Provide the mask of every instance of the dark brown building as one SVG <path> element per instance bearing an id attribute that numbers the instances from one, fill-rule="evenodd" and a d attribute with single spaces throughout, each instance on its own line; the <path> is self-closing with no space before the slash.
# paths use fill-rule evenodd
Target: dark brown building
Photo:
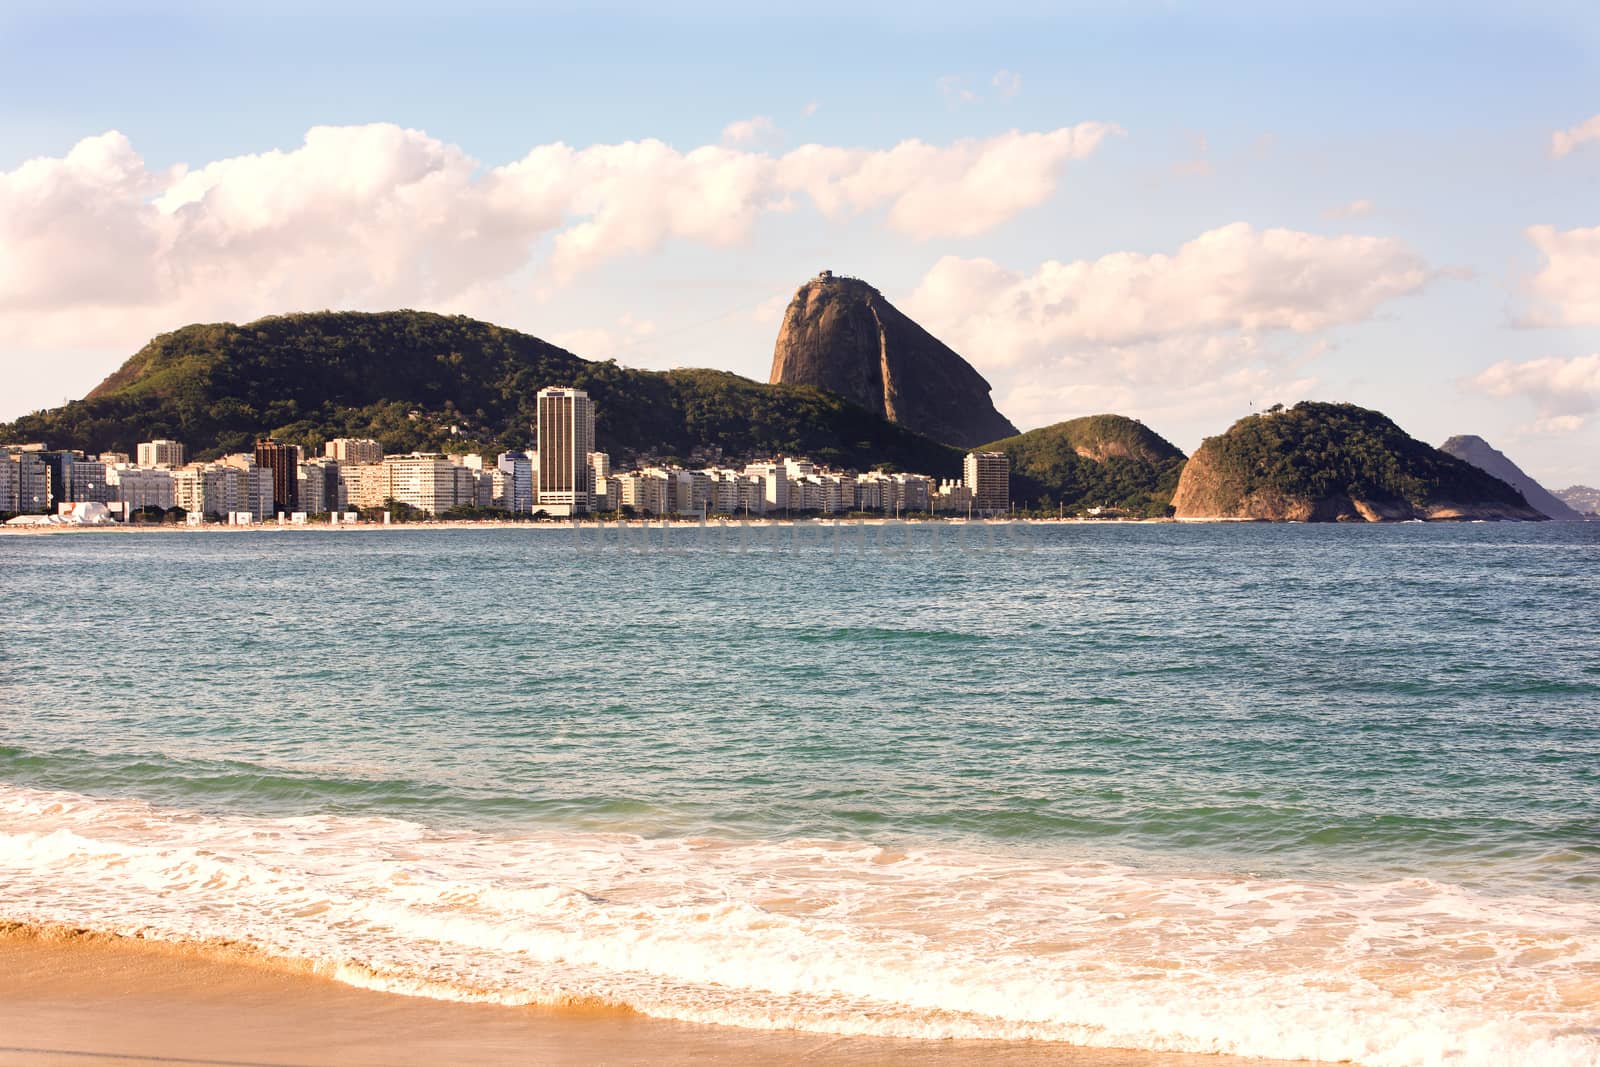
<path id="1" fill-rule="evenodd" d="M 299 451 L 296 446 L 279 443 L 271 439 L 260 439 L 255 444 L 255 461 L 258 467 L 270 469 L 272 473 L 273 487 L 273 504 L 275 512 L 292 513 L 299 510 L 298 483 L 298 469 Z"/>

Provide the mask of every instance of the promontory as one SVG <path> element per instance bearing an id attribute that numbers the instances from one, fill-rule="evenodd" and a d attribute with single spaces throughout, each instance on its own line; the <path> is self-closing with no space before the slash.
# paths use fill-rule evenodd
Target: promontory
<path id="1" fill-rule="evenodd" d="M 1374 521 L 1420 519 L 1544 519 L 1515 488 L 1476 467 L 1413 438 L 1383 414 L 1350 404 L 1302 402 L 1289 409 L 1278 408 L 1241 419 L 1222 435 L 1206 438 L 1185 466 L 1172 502 L 1178 519 L 1250 519 L 1280 521 Z"/>

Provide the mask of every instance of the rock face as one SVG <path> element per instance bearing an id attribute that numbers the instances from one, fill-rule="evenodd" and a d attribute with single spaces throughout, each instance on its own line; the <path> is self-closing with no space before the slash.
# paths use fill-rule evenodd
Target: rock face
<path id="1" fill-rule="evenodd" d="M 948 444 L 969 447 L 1015 434 L 1019 431 L 991 404 L 989 383 L 960 356 L 890 304 L 875 288 L 857 279 L 835 277 L 827 271 L 800 287 L 788 307 L 776 342 L 770 382 L 814 387 L 836 393 L 895 423 Z"/>
<path id="2" fill-rule="evenodd" d="M 1245 519 L 1302 522 L 1505 519 L 1541 521 L 1545 516 L 1530 506 L 1516 489 L 1476 467 L 1412 438 L 1381 413 L 1351 405 L 1305 402 L 1285 411 L 1280 409 L 1240 420 L 1223 435 L 1206 439 L 1185 466 L 1173 498 L 1174 514 L 1181 519 Z"/>
<path id="3" fill-rule="evenodd" d="M 1575 485 L 1558 491 L 1554 494 L 1565 503 L 1587 517 L 1600 513 L 1600 490 L 1587 486 Z"/>
<path id="4" fill-rule="evenodd" d="M 1440 446 L 1441 450 L 1482 470 L 1510 485 L 1521 493 L 1530 506 L 1551 519 L 1567 521 L 1582 521 L 1583 515 L 1540 485 L 1507 457 L 1477 435 L 1458 435 L 1450 438 Z"/>

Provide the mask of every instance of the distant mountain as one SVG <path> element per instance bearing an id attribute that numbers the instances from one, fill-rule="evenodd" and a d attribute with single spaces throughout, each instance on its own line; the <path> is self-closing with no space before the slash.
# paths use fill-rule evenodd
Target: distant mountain
<path id="1" fill-rule="evenodd" d="M 1572 508 L 1586 516 L 1600 515 L 1600 489 L 1579 485 L 1575 485 L 1558 491 L 1554 495 Z"/>
<path id="2" fill-rule="evenodd" d="M 1441 445 L 1441 450 L 1469 463 L 1510 485 L 1521 493 L 1529 505 L 1551 519 L 1571 521 L 1582 520 L 1581 514 L 1545 489 L 1507 457 L 1477 435 L 1458 435 L 1450 438 Z"/>
<path id="3" fill-rule="evenodd" d="M 198 459 L 249 449 L 259 434 L 314 448 L 334 436 L 375 437 L 387 451 L 497 451 L 529 445 L 536 416 L 535 395 L 546 384 L 584 388 L 596 402 L 596 444 L 622 462 L 639 455 L 686 458 L 695 450 L 718 448 L 730 459 L 753 455 L 804 454 L 821 463 L 861 469 L 881 463 L 943 477 L 959 477 L 962 454 L 831 394 L 803 386 L 762 384 L 717 370 L 640 371 L 586 360 L 534 337 L 477 320 L 411 311 L 377 313 L 329 312 L 276 316 L 245 324 L 192 325 L 155 338 L 83 399 L 0 426 L 0 440 L 41 440 L 58 447 L 132 452 L 137 441 L 165 437 L 184 441 Z"/>
<path id="4" fill-rule="evenodd" d="M 1288 410 L 1278 409 L 1239 420 L 1224 434 L 1206 439 L 1184 467 L 1173 501 L 1177 518 L 1224 518 L 1314 521 L 1374 521 L 1414 519 L 1544 519 L 1513 487 L 1474 466 L 1410 437 L 1383 414 L 1349 404 L 1303 402 Z"/>
<path id="5" fill-rule="evenodd" d="M 990 384 L 964 359 L 890 304 L 880 292 L 862 280 L 832 276 L 827 271 L 800 287 L 788 307 L 776 341 L 770 383 L 808 386 L 836 393 L 897 424 L 940 441 L 964 447 L 1016 434 L 1019 430 L 993 407 Z"/>
<path id="6" fill-rule="evenodd" d="M 1166 515 L 1186 457 L 1180 450 L 1138 421 L 1118 415 L 1094 415 L 1070 420 L 990 443 L 983 449 L 1006 452 L 1011 462 L 1012 498 L 1022 505 L 1050 510 L 1060 505 L 1073 512 L 1096 507 L 1113 508 L 1144 517 Z"/>

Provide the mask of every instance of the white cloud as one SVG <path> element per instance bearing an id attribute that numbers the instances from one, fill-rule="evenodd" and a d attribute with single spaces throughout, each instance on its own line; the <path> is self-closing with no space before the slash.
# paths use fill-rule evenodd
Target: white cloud
<path id="1" fill-rule="evenodd" d="M 807 118 L 811 117 L 817 113 L 821 106 L 819 100 L 810 100 L 802 109 L 802 115 Z"/>
<path id="2" fill-rule="evenodd" d="M 235 319 L 304 308 L 412 306 L 471 310 L 471 301 L 490 293 L 498 306 L 535 284 L 547 289 L 614 258 L 648 254 L 674 239 L 721 247 L 745 241 L 759 218 L 809 205 L 836 219 L 880 210 L 890 228 L 917 238 L 980 233 L 1044 202 L 1058 190 L 1066 163 L 1090 155 L 1114 126 L 1088 123 L 1051 132 L 1017 133 L 941 146 L 912 140 L 881 151 L 811 144 L 780 155 L 725 144 L 682 150 L 655 139 L 577 148 L 561 143 L 539 145 L 512 163 L 488 169 L 454 145 L 394 124 L 313 128 L 299 147 L 215 160 L 196 169 L 152 170 L 117 131 L 85 139 L 62 158 L 33 160 L 0 175 L 0 342 L 35 348 L 133 344 L 184 321 Z M 763 130 L 760 118 L 730 125 L 735 138 Z"/>
<path id="3" fill-rule="evenodd" d="M 1342 205 L 1327 209 L 1322 212 L 1322 217 L 1331 220 L 1354 219 L 1361 219 L 1369 217 L 1374 213 L 1375 205 L 1370 199 L 1357 199 Z"/>
<path id="4" fill-rule="evenodd" d="M 990 362 L 1004 364 L 1059 346 L 1124 345 L 1178 335 L 1233 331 L 1254 335 L 1276 330 L 1308 333 L 1367 318 L 1385 301 L 1419 290 L 1433 275 L 1419 257 L 1396 239 L 1359 236 L 1330 237 L 1282 229 L 1257 230 L 1242 221 L 1204 233 L 1169 254 L 1114 253 L 1093 261 L 1045 262 L 1031 276 L 1008 270 L 988 260 L 945 257 L 934 266 L 915 293 L 911 304 L 933 320 L 946 319 L 949 327 L 985 340 Z"/>
<path id="5" fill-rule="evenodd" d="M 774 138 L 777 132 L 776 124 L 769 116 L 758 115 L 750 118 L 731 122 L 722 130 L 721 141 L 724 145 L 734 145 L 754 143 L 758 144 L 767 142 Z"/>
<path id="6" fill-rule="evenodd" d="M 982 233 L 1049 199 L 1059 185 L 1065 163 L 1092 155 L 1106 136 L 1123 132 L 1117 126 L 1092 122 L 1047 133 L 1010 132 L 984 140 L 963 140 L 942 148 L 912 139 L 880 152 L 811 145 L 791 151 L 779 161 L 780 185 L 808 194 L 825 215 L 835 216 L 889 205 L 888 222 L 894 228 L 912 237 L 969 236 Z"/>
<path id="7" fill-rule="evenodd" d="M 1549 225 L 1528 227 L 1526 234 L 1544 258 L 1542 266 L 1525 284 L 1525 290 L 1533 304 L 1520 320 L 1522 324 L 1536 326 L 1600 325 L 1600 226 L 1560 231 Z"/>
<path id="8" fill-rule="evenodd" d="M 1600 409 L 1600 353 L 1585 356 L 1565 358 L 1549 357 L 1518 362 L 1509 360 L 1496 363 L 1467 381 L 1467 388 L 1497 398 L 1524 398 L 1534 403 L 1538 417 L 1535 428 L 1544 432 L 1565 433 L 1580 429 L 1588 416 Z"/>
<path id="9" fill-rule="evenodd" d="M 1022 86 L 1021 74 L 1003 69 L 996 72 L 991 81 L 999 96 L 1006 98 L 1014 97 L 1020 93 Z"/>
<path id="10" fill-rule="evenodd" d="M 1600 115 L 1596 115 L 1565 130 L 1554 131 L 1551 138 L 1551 155 L 1556 158 L 1563 158 L 1586 142 L 1600 140 Z"/>
<path id="11" fill-rule="evenodd" d="M 934 265 L 905 304 L 909 313 L 986 372 L 1013 419 L 1038 424 L 1117 405 L 1151 413 L 1211 402 L 1241 411 L 1247 401 L 1295 400 L 1315 381 L 1304 368 L 1325 350 L 1324 330 L 1371 318 L 1384 303 L 1422 289 L 1436 274 L 1405 245 L 1394 239 L 1357 236 L 1332 237 L 1237 223 L 1202 234 L 1170 255 L 1123 252 L 1071 263 L 1048 261 L 1030 274 L 1007 269 L 989 260 L 945 257 Z M 1044 381 L 1070 384 L 1043 388 Z"/>

